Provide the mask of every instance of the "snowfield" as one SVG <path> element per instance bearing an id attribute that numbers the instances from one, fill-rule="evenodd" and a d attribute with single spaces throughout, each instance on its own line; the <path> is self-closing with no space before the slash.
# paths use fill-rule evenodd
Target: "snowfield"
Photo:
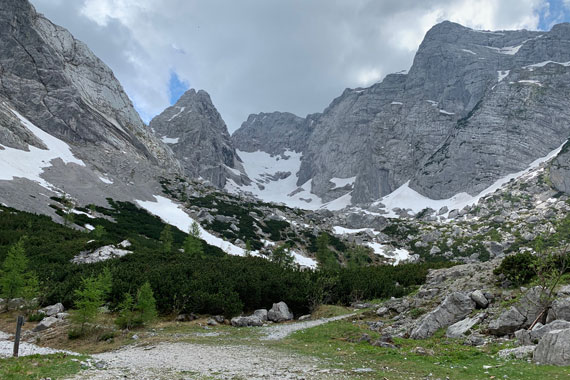
<path id="1" fill-rule="evenodd" d="M 52 166 L 51 161 L 58 158 L 67 164 L 73 163 L 81 166 L 85 166 L 84 162 L 76 158 L 71 151 L 69 145 L 45 132 L 36 126 L 13 109 L 12 111 L 20 120 L 23 126 L 35 135 L 47 148 L 47 150 L 37 148 L 33 146 L 29 146 L 29 151 L 25 151 L 3 146 L 0 150 L 0 180 L 12 180 L 16 178 L 25 178 L 38 183 L 42 186 L 48 189 L 53 189 L 53 186 L 40 177 L 45 168 Z"/>

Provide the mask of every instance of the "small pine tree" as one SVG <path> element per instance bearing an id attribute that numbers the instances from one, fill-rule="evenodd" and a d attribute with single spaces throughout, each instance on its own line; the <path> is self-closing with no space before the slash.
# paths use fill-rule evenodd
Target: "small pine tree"
<path id="1" fill-rule="evenodd" d="M 368 249 L 362 246 L 355 246 L 347 252 L 347 267 L 352 269 L 366 266 L 370 264 L 371 260 L 369 256 Z"/>
<path id="2" fill-rule="evenodd" d="M 199 224 L 195 221 L 193 221 L 190 228 L 189 234 L 195 238 L 198 239 L 201 237 L 201 233 Z"/>
<path id="3" fill-rule="evenodd" d="M 202 258 L 204 257 L 204 253 L 202 244 L 200 240 L 192 235 L 193 234 L 189 234 L 186 238 L 184 242 L 184 252 L 193 258 Z"/>
<path id="4" fill-rule="evenodd" d="M 134 300 L 130 293 L 125 293 L 123 301 L 118 305 L 119 314 L 115 322 L 120 328 L 125 329 L 131 329 L 134 325 L 134 319 L 135 315 L 134 310 Z"/>
<path id="5" fill-rule="evenodd" d="M 172 251 L 173 238 L 171 229 L 170 225 L 166 224 L 160 236 L 160 240 L 162 243 L 163 252 L 168 253 Z"/>
<path id="6" fill-rule="evenodd" d="M 147 280 L 141 287 L 138 292 L 137 297 L 137 303 L 135 308 L 138 314 L 138 319 L 143 326 L 155 320 L 157 316 L 156 303 L 150 283 Z"/>
<path id="7" fill-rule="evenodd" d="M 91 233 L 96 239 L 101 239 L 105 234 L 105 228 L 101 225 L 96 225 L 94 229 Z"/>
<path id="8" fill-rule="evenodd" d="M 329 238 L 327 233 L 321 233 L 317 239 L 317 249 L 316 258 L 318 262 L 319 269 L 330 270 L 335 270 L 339 268 L 339 264 L 333 252 L 329 248 Z"/>
<path id="9" fill-rule="evenodd" d="M 28 260 L 25 253 L 24 242 L 26 238 L 23 238 L 9 248 L 8 253 L 0 271 L 0 294 L 7 299 L 11 299 L 21 297 L 27 299 L 32 299 L 37 295 L 39 287 L 37 277 L 34 272 L 28 270 Z"/>
<path id="10" fill-rule="evenodd" d="M 276 263 L 282 267 L 291 267 L 294 262 L 294 258 L 290 252 L 290 247 L 286 244 L 282 244 L 273 249 L 271 253 L 270 260 Z"/>
<path id="11" fill-rule="evenodd" d="M 76 298 L 75 305 L 76 309 L 72 315 L 72 319 L 74 323 L 80 326 L 79 335 L 83 335 L 86 324 L 94 321 L 98 313 L 100 307 L 104 304 L 105 300 L 110 292 L 112 284 L 111 272 L 106 267 L 102 274 L 96 277 L 92 276 L 92 277 L 83 278 L 81 282 L 81 288 L 75 290 L 74 294 Z"/>
<path id="12" fill-rule="evenodd" d="M 252 249 L 251 245 L 251 241 L 249 240 L 247 240 L 246 243 L 245 251 L 245 255 L 246 257 L 250 257 L 251 255 Z"/>

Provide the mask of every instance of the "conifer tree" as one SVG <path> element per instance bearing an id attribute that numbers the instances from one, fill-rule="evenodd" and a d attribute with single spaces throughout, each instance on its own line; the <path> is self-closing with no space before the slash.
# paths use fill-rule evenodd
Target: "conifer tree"
<path id="1" fill-rule="evenodd" d="M 173 238 L 170 225 L 167 224 L 162 231 L 160 236 L 160 240 L 162 243 L 163 252 L 168 253 L 172 251 Z"/>
<path id="2" fill-rule="evenodd" d="M 273 249 L 271 253 L 270 260 L 276 263 L 282 267 L 289 267 L 293 265 L 294 261 L 294 257 L 291 255 L 289 246 L 286 244 L 282 244 Z"/>
<path id="3" fill-rule="evenodd" d="M 25 253 L 24 242 L 26 238 L 22 238 L 15 244 L 11 246 L 0 270 L 0 293 L 4 298 L 11 299 L 21 297 L 27 299 L 33 299 L 37 294 L 39 286 L 37 277 L 33 271 L 28 270 L 28 260 Z"/>

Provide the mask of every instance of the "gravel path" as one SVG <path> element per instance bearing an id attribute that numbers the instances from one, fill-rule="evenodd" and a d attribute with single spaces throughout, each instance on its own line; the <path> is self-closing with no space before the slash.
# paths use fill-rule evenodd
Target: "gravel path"
<path id="1" fill-rule="evenodd" d="M 63 352 L 72 355 L 76 355 L 78 354 L 69 351 L 57 350 L 45 347 L 40 347 L 34 344 L 24 342 L 20 342 L 19 351 L 19 356 L 27 356 L 37 354 L 45 355 L 50 354 L 59 353 Z M 13 341 L 1 340 L 0 343 L 0 357 L 12 357 L 13 353 L 13 347 L 14 343 Z"/>
<path id="2" fill-rule="evenodd" d="M 93 355 L 94 361 L 103 361 L 107 369 L 101 370 L 94 369 L 82 372 L 72 379 L 77 380 L 83 379 L 102 380 L 129 379 L 149 380 L 153 379 L 201 379 L 205 377 L 219 379 L 241 379 L 262 380 L 273 379 L 278 380 L 299 379 L 335 379 L 350 378 L 350 373 L 334 369 L 323 369 L 319 366 L 320 361 L 316 358 L 288 353 L 269 347 L 264 347 L 263 341 L 282 339 L 294 332 L 353 316 L 353 314 L 329 318 L 286 324 L 279 324 L 261 328 L 261 345 L 210 345 L 179 342 L 173 343 L 162 343 L 152 346 L 129 346 L 115 351 Z"/>
<path id="3" fill-rule="evenodd" d="M 330 322 L 348 318 L 354 316 L 354 313 L 345 315 L 327 318 L 323 318 L 315 320 L 306 321 L 287 324 L 274 325 L 262 328 L 265 335 L 266 336 L 260 339 L 264 340 L 279 340 L 284 338 L 296 331 L 302 330 L 314 327 Z"/>

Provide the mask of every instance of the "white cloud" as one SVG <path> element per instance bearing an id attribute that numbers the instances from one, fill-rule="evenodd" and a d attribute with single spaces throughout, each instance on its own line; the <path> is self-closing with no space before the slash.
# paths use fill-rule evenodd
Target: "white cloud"
<path id="1" fill-rule="evenodd" d="M 383 75 L 409 68 L 415 52 L 425 33 L 433 24 L 448 19 L 474 28 L 493 29 L 536 29 L 538 24 L 538 11 L 547 5 L 546 0 L 387 0 L 383 1 L 363 0 L 291 0 L 287 1 L 243 0 L 239 2 L 228 0 L 58 0 L 31 0 L 40 10 L 86 42 L 114 71 L 144 117 L 161 112 L 169 103 L 168 79 L 172 70 L 192 86 L 208 91 L 231 130 L 236 129 L 249 113 L 278 110 L 294 112 L 300 115 L 320 111 L 346 88 L 369 85 L 381 79 Z"/>

